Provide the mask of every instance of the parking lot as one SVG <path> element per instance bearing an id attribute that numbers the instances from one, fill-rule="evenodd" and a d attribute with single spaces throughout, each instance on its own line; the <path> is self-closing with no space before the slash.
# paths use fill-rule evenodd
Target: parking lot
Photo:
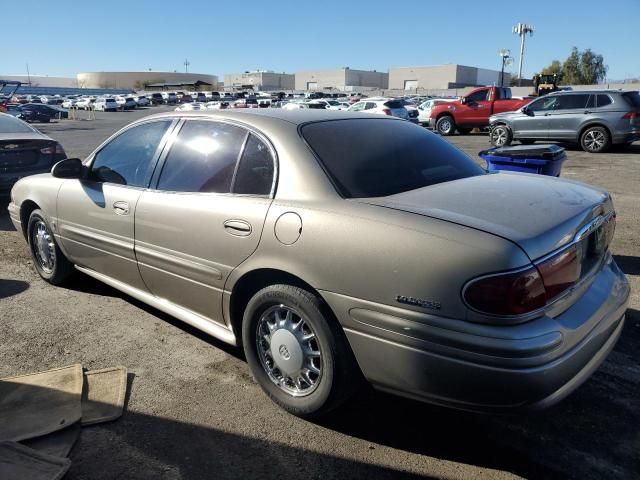
<path id="1" fill-rule="evenodd" d="M 80 363 L 90 369 L 122 364 L 129 369 L 129 394 L 123 419 L 85 429 L 71 456 L 73 463 L 67 479 L 139 478 L 144 479 L 253 478 L 457 478 L 639 478 L 640 467 L 640 141 L 627 150 L 592 156 L 570 145 L 562 177 L 600 186 L 612 192 L 618 215 L 616 237 L 612 247 L 615 258 L 630 280 L 632 292 L 625 328 L 615 350 L 592 378 L 565 401 L 547 411 L 516 416 L 479 415 L 444 409 L 367 390 L 329 418 L 312 423 L 287 414 L 266 397 L 250 375 L 240 352 L 91 278 L 79 274 L 67 288 L 56 288 L 39 279 L 22 236 L 12 228 L 3 198 L 0 205 L 0 377 Z M 167 106 L 113 113 L 96 112 L 96 120 L 66 120 L 35 126 L 63 144 L 69 157 L 84 157 L 118 128 L 144 115 L 172 109 Z M 446 137 L 478 161 L 477 152 L 490 146 L 486 134 Z"/>

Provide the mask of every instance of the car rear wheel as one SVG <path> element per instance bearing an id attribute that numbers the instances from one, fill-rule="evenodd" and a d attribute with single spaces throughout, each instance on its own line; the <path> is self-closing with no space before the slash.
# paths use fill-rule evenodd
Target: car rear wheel
<path id="1" fill-rule="evenodd" d="M 490 136 L 490 140 L 491 144 L 498 147 L 507 146 L 511 144 L 513 138 L 511 130 L 508 126 L 504 125 L 497 125 L 491 128 Z"/>
<path id="2" fill-rule="evenodd" d="M 343 332 L 322 301 L 309 291 L 291 285 L 277 284 L 265 288 L 257 292 L 248 303 L 243 316 L 242 338 L 245 354 L 253 376 L 270 398 L 282 408 L 295 415 L 307 418 L 320 416 L 339 406 L 355 392 L 361 378 L 351 351 Z"/>
<path id="3" fill-rule="evenodd" d="M 43 214 L 42 210 L 36 209 L 31 214 L 29 218 L 27 230 L 28 236 L 28 242 L 35 267 L 41 277 L 48 282 L 54 285 L 59 285 L 69 278 L 74 271 L 73 265 L 65 256 L 59 248 Z"/>
<path id="4" fill-rule="evenodd" d="M 449 115 L 444 115 L 437 120 L 436 125 L 436 130 L 440 135 L 445 136 L 453 135 L 455 133 L 456 127 L 454 119 Z"/>
<path id="5" fill-rule="evenodd" d="M 582 134 L 580 139 L 580 143 L 583 150 L 590 153 L 600 153 L 606 151 L 610 146 L 611 140 L 608 131 L 603 127 L 592 127 L 585 130 Z"/>

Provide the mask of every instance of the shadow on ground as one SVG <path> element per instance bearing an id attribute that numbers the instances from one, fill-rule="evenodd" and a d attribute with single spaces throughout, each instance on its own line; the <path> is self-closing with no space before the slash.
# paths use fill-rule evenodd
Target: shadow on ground
<path id="1" fill-rule="evenodd" d="M 614 259 L 617 264 L 624 273 L 628 275 L 640 275 L 640 257 L 636 256 L 620 255 L 613 255 Z"/>
<path id="2" fill-rule="evenodd" d="M 21 293 L 29 288 L 29 283 L 20 280 L 2 279 L 0 277 L 0 300 L 6 298 L 16 295 Z"/>

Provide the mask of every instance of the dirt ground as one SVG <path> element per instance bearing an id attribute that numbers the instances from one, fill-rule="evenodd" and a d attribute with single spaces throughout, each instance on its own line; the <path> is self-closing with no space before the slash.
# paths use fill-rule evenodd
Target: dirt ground
<path id="1" fill-rule="evenodd" d="M 618 215 L 617 236 L 611 249 L 632 284 L 632 295 L 623 334 L 614 351 L 591 379 L 566 400 L 548 411 L 520 416 L 478 415 L 443 409 L 366 390 L 344 408 L 325 420 L 313 423 L 292 417 L 274 405 L 253 381 L 240 352 L 90 278 L 80 275 L 66 288 L 55 288 L 38 279 L 23 239 L 13 228 L 6 212 L 6 200 L 0 200 L 0 377 L 27 373 L 79 362 L 91 369 L 125 364 L 130 371 L 126 413 L 118 422 L 85 428 L 71 456 L 73 464 L 66 479 L 154 479 L 299 478 L 316 479 L 387 478 L 640 478 L 640 142 L 627 151 L 592 156 L 571 147 L 562 176 L 602 186 L 612 192 Z M 83 157 L 119 127 L 140 116 L 158 111 L 163 107 L 134 112 L 98 113 L 95 121 L 63 121 L 37 127 L 62 143 L 70 156 Z M 486 135 L 452 136 L 448 139 L 476 158 L 478 151 L 489 146 Z"/>

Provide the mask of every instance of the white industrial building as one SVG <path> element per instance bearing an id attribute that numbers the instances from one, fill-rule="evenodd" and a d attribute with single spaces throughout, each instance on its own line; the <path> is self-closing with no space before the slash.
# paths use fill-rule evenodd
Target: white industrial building
<path id="1" fill-rule="evenodd" d="M 295 90 L 328 90 L 357 91 L 363 89 L 384 89 L 388 88 L 388 74 L 384 72 L 371 71 L 350 69 L 349 67 L 334 69 L 295 72 Z"/>
<path id="2" fill-rule="evenodd" d="M 441 89 L 462 88 L 471 86 L 500 85 L 501 79 L 501 71 L 454 64 L 447 65 L 402 67 L 394 67 L 389 69 L 389 89 L 413 91 L 423 89 Z M 510 79 L 510 74 L 504 72 L 504 85 L 509 85 Z"/>

